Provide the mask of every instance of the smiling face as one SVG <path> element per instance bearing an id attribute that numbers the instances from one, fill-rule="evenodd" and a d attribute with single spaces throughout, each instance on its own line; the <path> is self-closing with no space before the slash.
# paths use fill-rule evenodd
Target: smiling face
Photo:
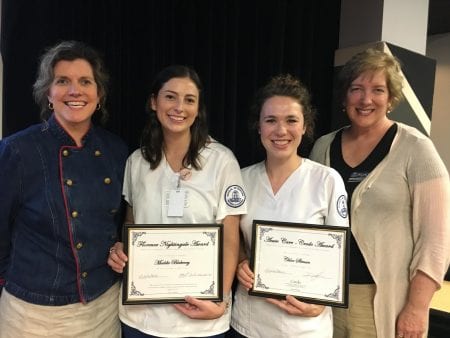
<path id="1" fill-rule="evenodd" d="M 282 96 L 273 96 L 265 101 L 260 112 L 259 127 L 261 141 L 266 151 L 268 160 L 287 160 L 297 158 L 297 149 L 300 144 L 305 131 L 303 112 L 303 108 L 297 101 L 290 97 Z"/>
<path id="2" fill-rule="evenodd" d="M 352 124 L 352 126 L 362 128 L 370 128 L 385 122 L 387 119 L 387 113 L 390 108 L 389 92 L 385 74 L 381 71 L 374 72 L 364 72 L 351 83 L 347 91 L 345 102 L 344 104 L 349 118 Z"/>
<path id="3" fill-rule="evenodd" d="M 83 129 L 87 130 L 90 126 L 91 118 L 99 101 L 98 92 L 91 65 L 85 59 L 78 59 L 71 61 L 59 61 L 54 68 L 54 77 L 49 90 L 48 97 L 48 101 L 53 104 L 54 113 L 57 120 L 66 130 L 70 131 L 75 128 L 78 130 Z"/>
<path id="4" fill-rule="evenodd" d="M 193 81 L 188 78 L 172 78 L 163 85 L 159 91 L 157 97 L 152 97 L 151 102 L 151 107 L 156 113 L 158 119 L 162 126 L 164 135 L 173 134 L 181 134 L 190 133 L 190 128 L 194 122 L 198 114 L 199 106 L 199 90 Z"/>

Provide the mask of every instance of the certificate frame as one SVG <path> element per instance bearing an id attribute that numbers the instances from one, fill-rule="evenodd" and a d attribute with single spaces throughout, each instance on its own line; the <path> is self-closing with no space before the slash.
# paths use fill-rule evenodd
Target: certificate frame
<path id="1" fill-rule="evenodd" d="M 219 302 L 223 300 L 223 224 L 125 224 L 123 230 L 124 253 L 128 256 L 128 261 L 124 267 L 122 295 L 122 305 L 147 304 L 186 303 L 185 296 L 189 295 L 199 299 Z"/>
<path id="2" fill-rule="evenodd" d="M 254 286 L 249 291 L 249 295 L 279 299 L 284 299 L 288 294 L 304 302 L 344 308 L 348 307 L 348 296 L 349 228 L 345 227 L 314 224 L 284 222 L 261 220 L 254 220 L 252 227 L 252 244 L 250 262 L 250 266 L 255 276 Z"/>

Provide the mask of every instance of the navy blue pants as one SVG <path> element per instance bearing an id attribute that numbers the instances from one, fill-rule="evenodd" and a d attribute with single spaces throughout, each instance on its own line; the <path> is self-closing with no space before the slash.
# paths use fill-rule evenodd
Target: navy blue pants
<path id="1" fill-rule="evenodd" d="M 122 329 L 122 338 L 162 338 L 155 336 L 146 334 L 123 323 L 121 323 Z M 225 333 L 221 334 L 207 337 L 208 338 L 225 338 Z"/>

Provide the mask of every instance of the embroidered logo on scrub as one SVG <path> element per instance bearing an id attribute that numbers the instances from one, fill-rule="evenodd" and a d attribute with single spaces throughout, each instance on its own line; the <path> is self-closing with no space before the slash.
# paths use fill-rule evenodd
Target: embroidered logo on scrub
<path id="1" fill-rule="evenodd" d="M 347 205 L 347 199 L 345 195 L 342 195 L 338 198 L 337 203 L 337 209 L 338 213 L 342 218 L 346 218 L 348 214 Z"/>
<path id="2" fill-rule="evenodd" d="M 231 185 L 233 186 L 230 186 L 226 189 L 224 198 L 228 206 L 235 208 L 242 206 L 245 201 L 246 197 L 244 191 L 240 186 L 236 185 Z"/>

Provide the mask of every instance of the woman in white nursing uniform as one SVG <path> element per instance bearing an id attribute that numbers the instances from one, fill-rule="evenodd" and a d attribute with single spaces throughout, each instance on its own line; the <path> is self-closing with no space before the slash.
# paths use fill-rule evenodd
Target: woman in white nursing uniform
<path id="1" fill-rule="evenodd" d="M 301 302 L 292 296 L 287 296 L 285 300 L 268 299 L 249 295 L 248 291 L 254 283 L 254 275 L 249 266 L 252 225 L 253 219 L 301 223 L 323 224 L 337 226 L 348 226 L 346 203 L 346 194 L 343 182 L 338 173 L 332 169 L 299 156 L 297 151 L 304 136 L 311 137 L 314 125 L 314 114 L 307 89 L 295 78 L 289 75 L 276 76 L 265 86 L 259 90 L 253 110 L 255 125 L 266 153 L 266 160 L 241 170 L 248 201 L 248 214 L 241 218 L 240 226 L 243 236 L 243 247 L 236 275 L 239 282 L 232 311 L 232 329 L 229 335 L 233 337 L 300 337 L 305 338 L 332 337 L 332 310 L 328 307 Z"/>
<path id="2" fill-rule="evenodd" d="M 239 254 L 239 217 L 246 212 L 245 199 L 239 165 L 231 151 L 213 139 L 208 134 L 200 81 L 194 69 L 183 66 L 169 66 L 161 71 L 155 78 L 149 98 L 150 119 L 142 134 L 141 148 L 134 152 L 128 159 L 125 172 L 124 195 L 128 204 L 127 223 L 144 224 L 171 224 L 222 223 L 224 227 L 224 250 L 223 281 L 224 301 L 219 303 L 187 297 L 184 304 L 122 305 L 120 301 L 119 313 L 124 337 L 222 337 L 229 328 L 230 316 L 230 293 Z M 121 272 L 127 260 L 122 243 L 116 243 L 107 261 L 115 271 Z M 179 216 L 169 216 L 168 206 L 171 202 L 170 191 L 179 188 L 185 192 L 184 205 Z"/>

